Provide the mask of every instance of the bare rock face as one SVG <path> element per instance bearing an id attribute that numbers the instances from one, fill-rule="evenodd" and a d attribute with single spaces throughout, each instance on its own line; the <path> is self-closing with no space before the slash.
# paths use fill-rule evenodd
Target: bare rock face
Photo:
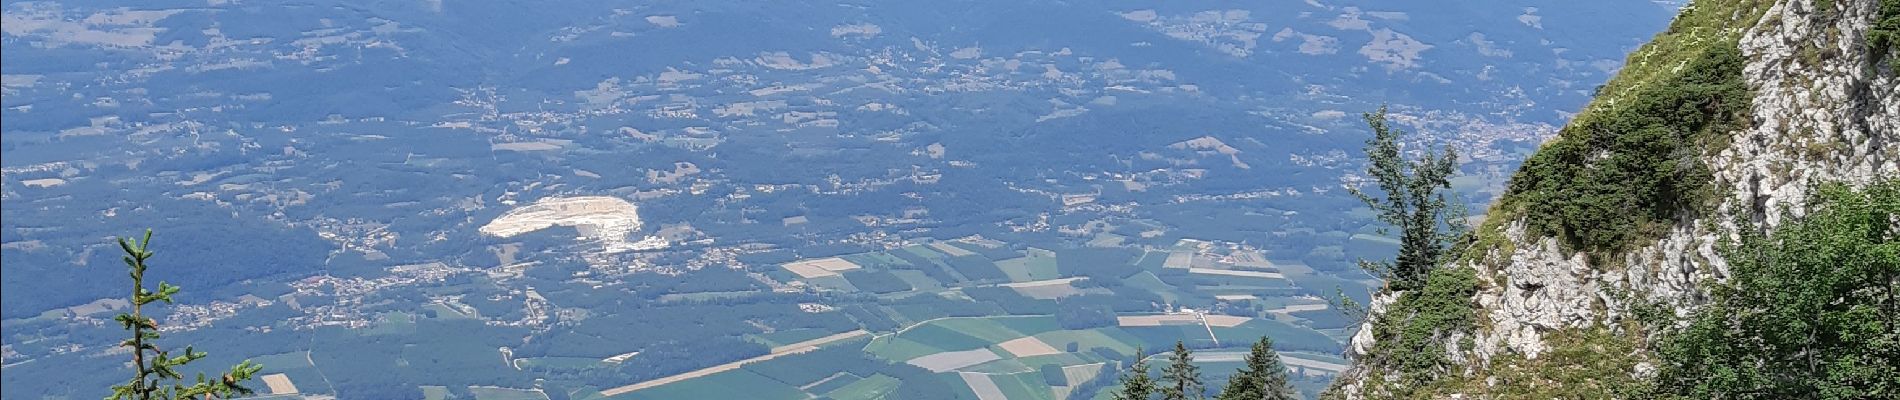
<path id="1" fill-rule="evenodd" d="M 1718 190 L 1726 195 L 1714 214 L 1694 216 L 1678 221 L 1664 237 L 1625 255 L 1619 267 L 1590 262 L 1583 254 L 1568 254 L 1550 237 L 1527 237 L 1521 221 L 1511 224 L 1506 236 L 1518 246 L 1507 264 L 1495 272 L 1477 264 L 1481 277 L 1501 273 L 1507 282 L 1496 282 L 1476 300 L 1488 312 L 1493 331 L 1479 333 L 1497 340 L 1479 340 L 1481 360 L 1503 348 L 1518 351 L 1534 359 L 1543 347 L 1537 333 L 1560 328 L 1583 328 L 1620 318 L 1630 297 L 1616 294 L 1622 289 L 1638 298 L 1670 304 L 1682 315 L 1704 300 L 1703 282 L 1726 280 L 1728 267 L 1715 248 L 1732 230 L 1737 216 L 1771 229 L 1782 223 L 1782 209 L 1800 216 L 1809 191 L 1817 184 L 1827 182 L 1867 183 L 1880 176 L 1900 176 L 1900 82 L 1889 68 L 1876 66 L 1866 55 L 1864 36 L 1878 4 L 1876 0 L 1838 1 L 1835 17 L 1820 17 L 1809 0 L 1789 0 L 1772 5 L 1760 22 L 1743 36 L 1739 46 L 1748 60 L 1743 74 L 1753 93 L 1752 129 L 1735 133 L 1729 147 L 1703 157 L 1714 173 Z"/>
<path id="2" fill-rule="evenodd" d="M 1889 62 L 1869 59 L 1865 37 L 1880 0 L 1834 0 L 1835 10 L 1816 10 L 1812 0 L 1783 0 L 1773 3 L 1762 18 L 1742 36 L 1738 46 L 1747 60 L 1743 74 L 1753 94 L 1750 129 L 1732 133 L 1732 140 L 1725 148 L 1705 150 L 1702 159 L 1712 170 L 1721 201 L 1711 215 L 1684 215 L 1664 236 L 1621 256 L 1622 260 L 1590 260 L 1586 254 L 1565 251 L 1555 238 L 1532 235 L 1521 220 L 1507 223 L 1504 237 L 1514 245 L 1506 254 L 1484 254 L 1487 261 L 1469 264 L 1485 284 L 1474 301 L 1482 307 L 1482 326 L 1473 336 L 1473 346 L 1454 357 L 1468 364 L 1486 363 L 1496 355 L 1514 352 L 1534 359 L 1547 349 L 1543 335 L 1556 329 L 1597 327 L 1624 318 L 1634 299 L 1671 305 L 1683 317 L 1706 300 L 1705 283 L 1726 280 L 1729 270 L 1716 247 L 1735 230 L 1737 217 L 1771 230 L 1782 223 L 1784 210 L 1797 216 L 1805 212 L 1803 201 L 1815 184 L 1837 181 L 1861 186 L 1879 177 L 1900 176 L 1900 82 Z M 1339 391 L 1349 398 L 1361 398 L 1367 372 L 1354 370 L 1340 377 Z M 1366 355 L 1374 341 L 1369 322 L 1352 340 L 1353 355 Z M 1380 310 L 1398 296 L 1389 295 L 1374 300 Z"/>
<path id="3" fill-rule="evenodd" d="M 1703 281 L 1726 279 L 1728 268 L 1714 248 L 1735 227 L 1733 223 L 1738 216 L 1770 229 L 1781 225 L 1784 210 L 1798 216 L 1805 212 L 1803 201 L 1815 184 L 1840 181 L 1860 186 L 1882 176 L 1900 176 L 1900 81 L 1889 66 L 1867 58 L 1865 35 L 1879 2 L 1870 0 L 1833 2 L 1837 10 L 1817 10 L 1815 1 L 1794 0 L 1775 3 L 1758 24 L 1744 35 L 1738 46 L 1749 59 L 1743 74 L 1753 93 L 1752 129 L 1734 134 L 1732 143 L 1718 153 L 1704 156 L 1722 193 L 1728 194 L 1715 214 L 1681 221 L 1662 239 L 1625 257 L 1628 288 L 1675 306 L 1680 313 L 1693 308 L 1707 294 L 1699 289 Z"/>
<path id="4" fill-rule="evenodd" d="M 1555 238 L 1529 236 L 1522 221 L 1508 226 L 1505 237 L 1513 242 L 1529 244 L 1517 246 L 1501 269 L 1480 274 L 1483 279 L 1496 280 L 1488 285 L 1492 290 L 1480 292 L 1477 302 L 1486 313 L 1493 330 L 1478 333 L 1474 351 L 1478 359 L 1488 360 L 1500 349 L 1514 349 L 1533 357 L 1543 351 L 1542 333 L 1555 329 L 1587 325 L 1597 318 L 1598 310 L 1602 308 L 1601 289 L 1605 280 L 1615 277 L 1597 275 L 1583 253 L 1566 255 Z M 1480 262 L 1471 267 L 1484 268 Z"/>

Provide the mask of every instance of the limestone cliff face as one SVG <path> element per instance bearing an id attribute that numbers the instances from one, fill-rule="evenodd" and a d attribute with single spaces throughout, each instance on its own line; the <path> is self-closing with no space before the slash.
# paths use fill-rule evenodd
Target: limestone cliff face
<path id="1" fill-rule="evenodd" d="M 1618 253 L 1619 260 L 1592 260 L 1589 253 L 1566 250 L 1557 238 L 1531 233 L 1522 219 L 1491 221 L 1508 245 L 1476 248 L 1459 267 L 1472 268 L 1482 283 L 1473 301 L 1480 307 L 1477 327 L 1443 341 L 1454 361 L 1467 367 L 1449 374 L 1470 374 L 1503 353 L 1535 359 L 1547 349 L 1546 336 L 1554 331 L 1609 326 L 1626 317 L 1633 299 L 1672 306 L 1680 317 L 1704 300 L 1703 282 L 1726 279 L 1728 267 L 1715 249 L 1739 216 L 1771 229 L 1781 223 L 1781 209 L 1800 214 L 1811 183 L 1835 181 L 1864 184 L 1878 177 L 1900 176 L 1900 83 L 1891 58 L 1869 50 L 1866 37 L 1882 0 L 1778 0 L 1754 2 L 1765 9 L 1759 18 L 1738 25 L 1736 45 L 1747 60 L 1742 75 L 1752 93 L 1748 129 L 1730 133 L 1725 147 L 1704 149 L 1700 157 L 1712 173 L 1717 205 L 1703 210 L 1684 210 L 1661 237 L 1642 239 L 1633 250 Z M 1342 376 L 1335 391 L 1347 398 L 1380 398 L 1379 393 L 1365 393 L 1367 378 L 1380 375 L 1361 366 Z M 1351 352 L 1364 357 L 1376 342 L 1369 322 L 1354 339 Z M 1373 300 L 1373 320 L 1398 297 L 1388 294 Z M 1744 0 L 1702 0 L 1688 7 L 1717 2 L 1740 2 Z M 1648 61 L 1633 56 L 1631 65 Z"/>

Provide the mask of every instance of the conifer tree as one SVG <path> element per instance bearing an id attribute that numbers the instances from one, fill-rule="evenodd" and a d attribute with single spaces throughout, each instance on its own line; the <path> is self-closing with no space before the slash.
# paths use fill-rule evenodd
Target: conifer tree
<path id="1" fill-rule="evenodd" d="M 1164 368 L 1162 380 L 1165 384 L 1161 389 L 1162 399 L 1167 400 L 1176 400 L 1199 399 L 1204 397 L 1205 387 L 1201 379 L 1198 369 L 1192 362 L 1192 353 L 1178 340 L 1170 359 L 1170 364 Z"/>
<path id="2" fill-rule="evenodd" d="M 1245 365 L 1233 375 L 1218 396 L 1218 400 L 1290 400 L 1299 398 L 1293 388 L 1287 378 L 1286 369 L 1277 352 L 1273 350 L 1271 339 L 1263 336 L 1252 348 L 1245 361 Z"/>
<path id="3" fill-rule="evenodd" d="M 1367 141 L 1365 151 L 1368 158 L 1367 171 L 1379 192 L 1376 196 L 1357 187 L 1348 187 L 1349 191 L 1374 211 L 1378 220 L 1398 229 L 1400 248 L 1396 261 L 1362 261 L 1362 266 L 1375 275 L 1385 279 L 1392 290 L 1407 290 L 1422 286 L 1426 272 L 1443 261 L 1453 240 L 1465 231 L 1462 204 L 1454 203 L 1449 180 L 1456 172 L 1457 154 L 1448 146 L 1437 152 L 1428 150 L 1421 152 L 1417 158 L 1408 160 L 1402 152 L 1399 139 L 1404 133 L 1388 122 L 1386 108 L 1382 106 L 1378 111 L 1362 115 L 1375 136 Z"/>
<path id="4" fill-rule="evenodd" d="M 195 381 L 189 385 L 182 384 L 185 380 L 178 369 L 208 355 L 188 345 L 178 356 L 154 343 L 160 336 L 158 323 L 144 314 L 144 305 L 160 301 L 170 304 L 180 288 L 165 282 L 159 283 L 157 292 L 147 289 L 144 282 L 148 267 L 146 263 L 154 254 L 149 248 L 152 232 L 147 230 L 142 240 L 121 238 L 117 241 L 125 255 L 122 260 L 128 267 L 134 285 L 130 300 L 131 312 L 118 314 L 115 318 L 126 330 L 131 331 L 131 338 L 121 342 L 120 346 L 131 349 L 135 374 L 127 383 L 113 386 L 113 394 L 108 400 L 201 399 L 226 398 L 251 394 L 251 390 L 241 384 L 263 368 L 247 360 L 231 368 L 229 372 L 216 379 L 207 379 L 203 373 L 197 374 Z"/>
<path id="5" fill-rule="evenodd" d="M 1135 359 L 1126 372 L 1120 377 L 1121 391 L 1112 396 L 1117 400 L 1148 400 L 1155 391 L 1155 384 L 1148 374 L 1148 368 L 1146 364 L 1145 355 L 1138 345 L 1135 355 Z"/>

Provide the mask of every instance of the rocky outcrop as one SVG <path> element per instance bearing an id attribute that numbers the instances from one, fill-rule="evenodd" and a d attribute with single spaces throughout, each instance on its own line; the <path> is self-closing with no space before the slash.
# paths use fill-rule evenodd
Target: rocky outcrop
<path id="1" fill-rule="evenodd" d="M 1462 267 L 1473 268 L 1484 283 L 1475 300 L 1483 320 L 1469 337 L 1445 341 L 1457 361 L 1475 367 L 1507 352 L 1534 358 L 1546 350 L 1545 335 L 1556 330 L 1605 326 L 1624 318 L 1635 300 L 1671 305 L 1681 317 L 1706 299 L 1705 282 L 1725 280 L 1728 269 L 1716 247 L 1736 229 L 1737 217 L 1770 230 L 1782 223 L 1782 210 L 1799 215 L 1812 184 L 1837 181 L 1860 185 L 1879 177 L 1900 176 L 1900 83 L 1889 60 L 1875 60 L 1868 50 L 1865 38 L 1880 0 L 1782 0 L 1769 2 L 1764 15 L 1741 35 L 1737 45 L 1747 59 L 1743 74 L 1753 95 L 1748 130 L 1731 133 L 1726 145 L 1705 149 L 1700 160 L 1710 168 L 1720 203 L 1707 210 L 1686 210 L 1661 237 L 1649 240 L 1611 260 L 1592 260 L 1588 254 L 1565 249 L 1556 238 L 1531 234 L 1521 220 L 1501 223 L 1505 245 L 1485 248 Z M 1368 371 L 1355 367 L 1335 389 L 1349 398 L 1361 398 Z M 1375 345 L 1370 322 L 1353 338 L 1352 351 L 1363 357 Z M 1389 295 L 1374 300 L 1373 317 L 1395 298 Z M 1832 10 L 1817 9 L 1817 2 L 1833 6 Z"/>

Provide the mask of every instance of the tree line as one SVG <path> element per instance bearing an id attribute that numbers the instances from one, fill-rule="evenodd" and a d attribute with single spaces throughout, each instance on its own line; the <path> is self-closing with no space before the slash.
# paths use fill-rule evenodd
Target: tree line
<path id="1" fill-rule="evenodd" d="M 1168 364 L 1163 366 L 1159 379 L 1151 376 L 1146 356 L 1137 348 L 1135 359 L 1119 377 L 1120 389 L 1111 395 L 1115 400 L 1148 400 L 1158 398 L 1165 400 L 1204 399 L 1208 389 L 1200 374 L 1199 367 L 1193 364 L 1193 353 L 1182 342 L 1177 341 L 1172 352 L 1167 357 Z M 1214 398 L 1220 400 L 1290 400 L 1300 398 L 1287 377 L 1287 369 L 1268 337 L 1262 337 L 1251 349 L 1245 360 L 1245 364 L 1233 374 Z"/>

